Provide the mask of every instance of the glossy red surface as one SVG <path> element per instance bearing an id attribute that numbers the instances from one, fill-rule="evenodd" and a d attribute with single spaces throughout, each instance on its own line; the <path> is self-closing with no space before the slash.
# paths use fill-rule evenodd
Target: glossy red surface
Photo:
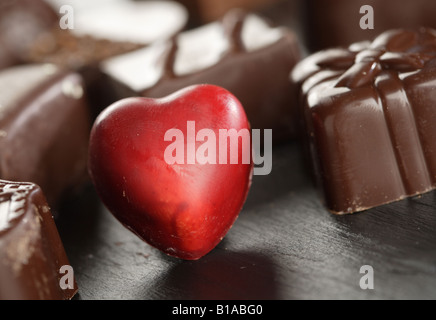
<path id="1" fill-rule="evenodd" d="M 236 98 L 226 90 L 215 86 L 201 85 L 188 88 L 163 99 L 133 98 L 122 100 L 106 109 L 98 118 L 91 133 L 89 167 L 93 181 L 102 200 L 119 221 L 147 242 L 170 255 L 185 259 L 194 260 L 201 257 L 213 249 L 225 235 L 235 221 L 245 201 L 251 182 L 252 164 L 199 164 L 168 164 L 164 158 L 165 150 L 172 143 L 164 140 L 165 134 L 168 130 L 176 128 L 183 131 L 187 145 L 187 121 L 195 121 L 196 131 L 203 129 L 212 129 L 218 138 L 219 129 L 250 129 L 244 110 Z M 240 143 L 238 151 L 241 157 L 242 148 Z M 196 142 L 196 149 L 203 143 Z M 186 151 L 185 158 L 189 157 Z"/>

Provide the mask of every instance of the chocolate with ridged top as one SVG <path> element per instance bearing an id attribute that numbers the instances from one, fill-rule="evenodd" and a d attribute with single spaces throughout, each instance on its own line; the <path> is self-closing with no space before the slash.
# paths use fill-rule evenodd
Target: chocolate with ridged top
<path id="1" fill-rule="evenodd" d="M 77 291 L 77 285 L 74 280 L 69 283 L 61 278 L 67 273 L 61 271 L 61 266 L 69 266 L 69 262 L 48 205 L 41 190 L 37 185 L 29 183 L 19 183 L 0 180 L 0 300 L 60 300 L 71 299 Z M 70 281 L 74 279 L 71 273 Z M 67 285 L 72 286 L 71 290 Z"/>
<path id="2" fill-rule="evenodd" d="M 300 48 L 295 34 L 288 28 L 273 28 L 261 17 L 236 10 L 227 14 L 222 20 L 180 34 L 171 41 L 158 43 L 147 48 L 111 59 L 104 63 L 103 70 L 109 79 L 108 84 L 111 89 L 106 91 L 115 93 L 114 100 L 137 95 L 155 98 L 164 97 L 185 87 L 196 84 L 211 84 L 223 87 L 234 94 L 242 102 L 253 129 L 273 129 L 273 136 L 276 141 L 288 138 L 294 133 L 294 115 L 292 106 L 294 87 L 289 80 L 289 74 L 300 58 Z"/>
<path id="3" fill-rule="evenodd" d="M 26 181 L 36 183 L 43 189 L 51 207 L 56 207 L 61 199 L 82 183 L 87 180 L 87 152 L 90 127 L 90 112 L 87 106 L 86 95 L 81 76 L 75 73 L 61 71 L 53 65 L 24 65 L 7 69 L 0 72 L 0 179 L 16 181 Z"/>
<path id="4" fill-rule="evenodd" d="M 380 35 L 372 42 L 355 43 L 348 48 L 321 51 L 303 60 L 293 71 L 293 79 L 301 85 L 301 108 L 315 170 L 325 193 L 326 204 L 332 212 L 340 214 L 356 212 L 430 191 L 436 187 L 436 126 L 436 98 L 434 89 L 436 84 L 436 30 L 422 28 L 418 30 L 391 30 Z"/>

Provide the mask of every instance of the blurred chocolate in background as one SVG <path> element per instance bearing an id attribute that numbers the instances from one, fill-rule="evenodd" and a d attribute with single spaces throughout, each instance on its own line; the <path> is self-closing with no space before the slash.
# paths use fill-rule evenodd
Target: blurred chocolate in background
<path id="1" fill-rule="evenodd" d="M 8 66 L 25 62 L 25 57 L 28 51 L 34 42 L 35 38 L 58 24 L 59 19 L 57 13 L 45 2 L 41 0 L 0 0 L 0 69 L 4 68 Z"/>
<path id="2" fill-rule="evenodd" d="M 278 0 L 177 0 L 181 3 L 186 6 L 190 13 L 190 21 L 191 25 L 199 25 L 219 19 L 228 11 L 234 8 L 239 8 L 249 10 L 261 10 L 284 1 Z"/>
<path id="3" fill-rule="evenodd" d="M 354 42 L 373 39 L 379 34 L 386 30 L 394 28 L 414 28 L 424 26 L 436 28 L 436 1 L 432 0 L 304 0 L 304 18 L 305 36 L 308 46 L 311 51 L 316 51 L 330 47 L 341 46 L 348 46 Z M 360 21 L 364 14 L 360 13 L 360 8 L 365 5 L 369 5 L 373 7 L 374 11 L 374 30 L 364 30 L 360 28 Z"/>

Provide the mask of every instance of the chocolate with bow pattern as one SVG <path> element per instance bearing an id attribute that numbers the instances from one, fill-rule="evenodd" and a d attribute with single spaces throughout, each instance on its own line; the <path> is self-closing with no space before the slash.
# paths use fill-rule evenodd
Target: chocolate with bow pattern
<path id="1" fill-rule="evenodd" d="M 294 81 L 300 84 L 300 107 L 306 132 L 306 142 L 312 156 L 315 173 L 324 191 L 326 204 L 329 210 L 338 214 L 353 213 L 430 191 L 436 187 L 436 92 L 436 30 L 422 28 L 418 30 L 393 30 L 383 33 L 372 42 L 355 43 L 348 48 L 338 48 L 321 51 L 303 60 L 294 70 L 292 76 Z"/>

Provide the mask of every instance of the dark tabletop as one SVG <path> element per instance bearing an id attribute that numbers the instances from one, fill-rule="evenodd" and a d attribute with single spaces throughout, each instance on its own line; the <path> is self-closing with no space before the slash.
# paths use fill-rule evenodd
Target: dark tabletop
<path id="1" fill-rule="evenodd" d="M 312 184 L 298 146 L 287 145 L 275 148 L 271 176 L 255 176 L 246 204 L 234 226 L 220 244 L 209 254 L 197 261 L 184 261 L 169 257 L 146 244 L 125 228 L 105 209 L 91 187 L 59 213 L 57 224 L 79 286 L 79 294 L 76 299 L 271 299 L 279 300 L 300 299 L 436 299 L 436 193 L 431 193 L 350 216 L 333 216 L 323 207 L 320 196 Z M 359 283 L 361 277 L 360 268 L 365 265 L 373 266 L 374 273 L 374 290 L 361 290 Z"/>

